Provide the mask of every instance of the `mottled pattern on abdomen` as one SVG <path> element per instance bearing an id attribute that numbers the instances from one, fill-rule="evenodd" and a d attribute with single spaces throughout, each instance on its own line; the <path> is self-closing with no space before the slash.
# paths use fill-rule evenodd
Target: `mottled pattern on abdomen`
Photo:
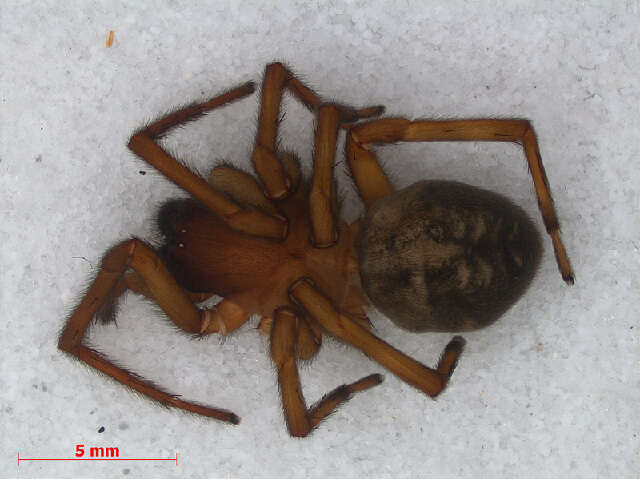
<path id="1" fill-rule="evenodd" d="M 538 232 L 524 211 L 501 195 L 460 183 L 443 181 L 422 181 L 376 202 L 369 210 L 363 223 L 358 242 L 358 252 L 362 286 L 372 303 L 398 325 L 413 331 L 462 331 L 480 328 L 492 323 L 525 291 L 536 271 L 541 254 L 541 244 Z"/>

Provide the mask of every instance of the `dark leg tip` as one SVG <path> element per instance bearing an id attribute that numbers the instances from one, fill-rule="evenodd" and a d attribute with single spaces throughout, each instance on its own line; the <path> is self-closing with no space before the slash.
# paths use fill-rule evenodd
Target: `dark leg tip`
<path id="1" fill-rule="evenodd" d="M 380 374 L 372 374 L 361 379 L 347 386 L 342 386 L 335 391 L 341 390 L 343 387 L 347 398 L 348 396 L 357 392 L 366 390 L 376 386 L 380 384 L 383 380 L 383 376 Z"/>
<path id="2" fill-rule="evenodd" d="M 449 377 L 451 376 L 457 365 L 458 360 L 465 346 L 466 342 L 462 336 L 455 336 L 447 345 L 444 350 L 437 367 L 437 372 L 444 377 L 445 385 Z"/>
<path id="3" fill-rule="evenodd" d="M 356 121 L 360 119 L 365 119 L 375 117 L 382 115 L 385 111 L 385 107 L 381 105 L 374 106 L 365 108 L 358 110 L 354 110 L 353 113 L 354 117 L 348 120 L 343 118 L 343 121 L 347 122 Z"/>
<path id="4" fill-rule="evenodd" d="M 445 349 L 445 352 L 455 351 L 459 354 L 461 353 L 464 348 L 466 344 L 466 340 L 461 336 L 455 336 L 447 345 Z"/>
<path id="5" fill-rule="evenodd" d="M 563 279 L 567 284 L 571 286 L 574 285 L 575 281 L 574 275 L 572 274 L 566 274 L 568 275 L 563 274 Z"/>
<path id="6" fill-rule="evenodd" d="M 370 379 L 372 383 L 374 383 L 377 385 L 382 383 L 384 379 L 384 376 L 381 374 L 376 373 L 378 374 L 373 374 L 368 377 L 368 379 Z"/>
<path id="7" fill-rule="evenodd" d="M 240 422 L 240 417 L 233 413 L 231 413 L 229 417 L 229 422 L 234 425 L 238 425 Z"/>

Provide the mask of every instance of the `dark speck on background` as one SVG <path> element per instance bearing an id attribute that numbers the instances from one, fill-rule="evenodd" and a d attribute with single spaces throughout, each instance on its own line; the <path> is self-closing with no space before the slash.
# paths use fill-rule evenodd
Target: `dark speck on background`
<path id="1" fill-rule="evenodd" d="M 105 429 L 103 425 L 102 428 L 101 426 L 98 430 L 98 433 L 100 433 L 104 432 Z"/>

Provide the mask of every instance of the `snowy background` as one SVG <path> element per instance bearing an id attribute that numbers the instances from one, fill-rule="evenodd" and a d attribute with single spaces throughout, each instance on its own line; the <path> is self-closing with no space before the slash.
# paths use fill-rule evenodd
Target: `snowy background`
<path id="1" fill-rule="evenodd" d="M 387 478 L 564 477 L 636 477 L 640 469 L 639 236 L 639 139 L 640 6 L 638 0 L 611 2 L 472 2 L 273 2 L 136 2 L 56 1 L 22 2 L 9 0 L 0 5 L 0 97 L 0 308 L 1 312 L 0 437 L 3 477 L 382 477 Z M 116 326 L 92 328 L 89 341 L 138 372 L 188 399 L 231 409 L 243 418 L 236 427 L 158 407 L 60 353 L 56 347 L 58 332 L 108 247 L 131 235 L 152 239 L 154 210 L 165 200 L 183 194 L 126 150 L 127 139 L 135 129 L 173 107 L 206 98 L 248 80 L 260 80 L 265 64 L 276 59 L 284 61 L 324 97 L 353 105 L 385 104 L 389 115 L 413 118 L 522 117 L 533 121 L 577 282 L 568 288 L 557 272 L 550 241 L 546 239 L 543 264 L 530 290 L 498 323 L 483 331 L 466 334 L 467 347 L 448 389 L 435 402 L 387 373 L 383 385 L 353 398 L 304 441 L 288 438 L 267 343 L 255 330 L 256 319 L 225 340 L 193 341 L 175 332 L 149 304 L 129 296 Z M 377 150 L 397 187 L 425 178 L 455 179 L 504 193 L 542 224 L 521 149 L 513 144 L 437 144 L 394 145 Z M 172 133 L 164 145 L 204 171 L 224 159 L 247 169 L 256 126 L 258 94 Z M 301 367 L 305 395 L 309 405 L 338 385 L 383 369 L 357 351 L 327 339 L 315 362 Z M 400 331 L 381 315 L 371 313 L 378 335 L 426 364 L 434 364 L 451 334 L 412 334 Z M 22 457 L 73 457 L 76 444 L 119 447 L 121 457 L 179 457 L 179 464 L 132 462 L 16 462 L 18 451 Z M 281 144 L 298 152 L 309 171 L 313 133 L 313 116 L 289 97 Z M 363 211 L 345 171 L 340 146 L 336 171 L 345 217 L 354 218 Z M 116 32 L 112 48 L 104 46 L 109 30 Z"/>

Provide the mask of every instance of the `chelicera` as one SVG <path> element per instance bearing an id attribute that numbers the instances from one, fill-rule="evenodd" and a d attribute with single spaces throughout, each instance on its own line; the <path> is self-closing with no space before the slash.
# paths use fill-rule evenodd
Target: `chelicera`
<path id="1" fill-rule="evenodd" d="M 122 383 L 163 404 L 236 424 L 239 417 L 229 411 L 184 401 L 119 366 L 81 342 L 93 318 L 114 319 L 118 298 L 129 289 L 157 303 L 172 322 L 185 332 L 200 336 L 231 333 L 255 314 L 263 317 L 259 328 L 269 334 L 271 354 L 277 370 L 287 427 L 292 436 L 304 436 L 351 395 L 381 383 L 378 373 L 337 388 L 308 409 L 302 395 L 296 360 L 314 357 L 325 333 L 356 347 L 413 387 L 435 398 L 445 388 L 465 343 L 459 335 L 451 339 L 435 368 L 428 367 L 397 350 L 372 333 L 365 311 L 369 301 L 402 327 L 414 331 L 468 331 L 491 324 L 525 291 L 535 272 L 542 251 L 536 228 L 521 209 L 500 195 L 460 183 L 440 181 L 423 181 L 395 192 L 371 149 L 376 144 L 409 141 L 511 141 L 523 146 L 547 232 L 551 237 L 561 275 L 572 284 L 573 274 L 559 234 L 559 228 L 532 125 L 527 120 L 485 119 L 440 121 L 388 118 L 360 121 L 383 114 L 383 107 L 355 109 L 323 101 L 280 63 L 268 64 L 264 76 L 258 129 L 252 159 L 260 184 L 250 175 L 228 166 L 215 167 L 207 178 L 201 178 L 160 148 L 156 141 L 170 129 L 251 94 L 255 88 L 250 82 L 207 101 L 183 108 L 134 133 L 128 145 L 133 152 L 191 195 L 193 199 L 168 201 L 159 212 L 158 223 L 165 242 L 156 249 L 136 238 L 121 242 L 105 254 L 99 272 L 61 334 L 59 347 Z M 281 100 L 285 88 L 317 115 L 312 181 L 303 180 L 296 157 L 276 149 Z M 346 129 L 346 155 L 351 174 L 367 211 L 364 218 L 349 225 L 339 219 L 332 176 L 337 137 L 340 129 Z M 214 308 L 200 308 L 196 305 L 214 294 L 224 297 Z"/>

